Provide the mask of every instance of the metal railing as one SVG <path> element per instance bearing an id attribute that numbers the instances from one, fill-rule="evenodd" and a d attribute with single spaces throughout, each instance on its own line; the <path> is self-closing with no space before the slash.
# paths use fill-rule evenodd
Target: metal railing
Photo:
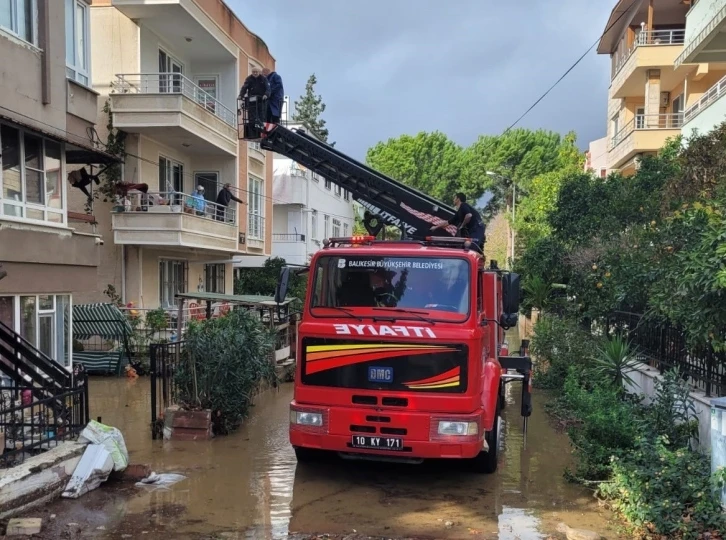
<path id="1" fill-rule="evenodd" d="M 184 351 L 184 341 L 179 341 L 174 343 L 156 344 L 151 345 L 149 350 L 150 356 L 151 411 L 151 427 L 153 440 L 163 435 L 163 420 L 166 409 L 171 406 L 177 404 L 178 394 L 178 386 L 175 375 L 181 362 Z"/>
<path id="2" fill-rule="evenodd" d="M 199 196 L 176 191 L 150 191 L 146 193 L 129 193 L 124 202 L 124 211 L 134 213 L 140 212 L 167 213 L 185 213 L 202 218 L 215 220 L 231 225 L 236 224 L 236 208 L 232 206 L 227 207 L 207 200 Z"/>
<path id="3" fill-rule="evenodd" d="M 232 127 L 237 128 L 237 114 L 224 105 L 217 99 L 202 89 L 181 73 L 142 73 L 140 74 L 116 74 L 116 80 L 112 82 L 112 94 L 130 93 L 141 94 L 170 94 L 183 95 L 195 102 L 201 107 L 213 114 Z"/>
<path id="4" fill-rule="evenodd" d="M 674 67 L 679 68 L 684 63 L 685 59 L 695 51 L 707 36 L 711 34 L 715 29 L 721 25 L 726 17 L 726 4 L 715 13 L 709 16 L 704 17 L 708 22 L 697 35 L 692 37 L 688 44 L 684 48 L 680 55 L 674 60 Z M 709 6 L 710 10 L 718 6 Z M 695 7 L 695 1 L 693 7 Z"/>
<path id="5" fill-rule="evenodd" d="M 684 114 L 684 122 L 688 122 L 697 116 L 702 111 L 723 96 L 726 92 L 726 75 L 713 86 L 697 101 L 694 104 L 687 108 Z"/>
<path id="6" fill-rule="evenodd" d="M 622 54 L 618 59 L 615 66 L 612 77 L 616 76 L 627 62 L 638 47 L 645 46 L 658 46 L 683 45 L 685 41 L 685 29 L 672 29 L 670 30 L 663 30 L 641 31 L 636 35 L 633 45 Z"/>
<path id="7" fill-rule="evenodd" d="M 259 240 L 263 240 L 265 236 L 265 223 L 264 216 L 254 214 L 250 213 L 248 216 L 248 228 L 247 235 L 248 239 Z"/>
<path id="8" fill-rule="evenodd" d="M 305 234 L 289 233 L 273 233 L 272 238 L 273 241 L 278 242 L 294 243 L 299 242 L 304 242 L 306 238 Z"/>
<path id="9" fill-rule="evenodd" d="M 692 349 L 688 347 L 684 331 L 667 323 L 648 320 L 643 315 L 625 312 L 615 312 L 608 317 L 606 324 L 608 332 L 624 332 L 639 355 L 639 360 L 663 372 L 674 367 L 679 368 L 692 386 L 702 391 L 708 396 L 726 396 L 726 353 L 717 353 L 710 347 Z"/>
<path id="10" fill-rule="evenodd" d="M 49 450 L 64 441 L 74 438 L 82 431 L 89 421 L 88 379 L 84 371 L 74 377 L 74 383 L 70 388 L 60 389 L 48 397 L 38 398 L 36 394 L 37 387 L 19 385 L 12 381 L 9 386 L 0 386 L 0 440 L 2 444 L 0 451 L 0 468 L 11 467 L 21 463 L 33 454 Z"/>
<path id="11" fill-rule="evenodd" d="M 683 125 L 684 113 L 666 113 L 650 115 L 645 114 L 637 115 L 615 134 L 610 141 L 610 149 L 613 149 L 629 136 L 633 132 L 637 130 L 671 130 L 680 129 Z"/>

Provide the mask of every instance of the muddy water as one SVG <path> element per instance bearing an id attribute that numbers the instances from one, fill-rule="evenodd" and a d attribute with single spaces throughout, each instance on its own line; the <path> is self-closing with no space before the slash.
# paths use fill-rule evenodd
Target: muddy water
<path id="1" fill-rule="evenodd" d="M 80 524 L 85 536 L 108 538 L 199 538 L 218 533 L 229 538 L 283 538 L 289 533 L 360 533 L 390 537 L 538 539 L 553 533 L 560 520 L 573 527 L 595 530 L 610 538 L 616 537 L 589 492 L 563 482 L 562 471 L 571 460 L 567 437 L 553 432 L 542 409 L 544 397 L 536 394 L 525 446 L 516 384 L 508 388 L 499 471 L 493 475 L 473 475 L 452 463 L 431 463 L 418 466 L 347 462 L 333 458 L 321 464 L 298 466 L 288 442 L 288 404 L 292 396 L 291 384 L 261 396 L 248 422 L 238 433 L 208 442 L 166 442 L 150 440 L 148 379 L 92 379 L 91 412 L 123 431 L 133 463 L 150 463 L 155 471 L 184 473 L 189 478 L 166 490 L 106 485 L 77 501 L 59 501 L 44 511 L 58 515 L 44 532 L 57 539 L 69 522 Z"/>

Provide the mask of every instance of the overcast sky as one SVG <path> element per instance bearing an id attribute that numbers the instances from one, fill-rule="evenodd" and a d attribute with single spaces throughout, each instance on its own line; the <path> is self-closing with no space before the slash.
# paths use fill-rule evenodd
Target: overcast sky
<path id="1" fill-rule="evenodd" d="M 318 78 L 317 91 L 328 105 L 324 115 L 336 148 L 362 159 L 367 149 L 379 141 L 407 133 L 440 130 L 460 144 L 468 145 L 481 134 L 499 134 L 518 118 L 602 33 L 615 0 L 448 0 L 273 0 L 262 3 L 248 0 L 226 0 L 243 22 L 266 42 L 277 61 L 277 70 L 283 78 L 286 93 L 293 101 L 302 94 L 307 77 L 314 72 Z M 580 146 L 605 135 L 609 60 L 592 51 L 569 76 L 520 123 L 521 127 L 551 129 L 563 133 L 575 129 Z"/>

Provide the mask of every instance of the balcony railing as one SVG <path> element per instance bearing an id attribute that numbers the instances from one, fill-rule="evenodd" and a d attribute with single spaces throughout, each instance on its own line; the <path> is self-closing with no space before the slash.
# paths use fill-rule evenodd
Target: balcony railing
<path id="1" fill-rule="evenodd" d="M 256 240 L 260 241 L 264 239 L 265 232 L 264 225 L 264 216 L 248 213 L 248 228 L 247 235 L 250 240 Z"/>
<path id="2" fill-rule="evenodd" d="M 232 127 L 237 127 L 237 116 L 233 111 L 225 106 L 218 100 L 198 86 L 192 81 L 180 73 L 146 73 L 142 74 L 116 74 L 116 79 L 112 84 L 112 94 L 131 93 L 149 95 L 183 95 L 195 102 L 201 107 L 213 114 Z"/>
<path id="3" fill-rule="evenodd" d="M 684 122 L 688 122 L 694 118 L 710 105 L 726 94 L 726 75 L 713 86 L 696 102 L 694 104 L 687 108 L 684 114 Z"/>
<path id="4" fill-rule="evenodd" d="M 128 213 L 139 213 L 143 212 L 156 213 L 178 213 L 182 212 L 206 219 L 215 220 L 231 225 L 236 225 L 236 208 L 224 206 L 193 195 L 175 191 L 167 192 L 152 192 L 145 193 L 129 193 L 124 204 L 124 211 Z"/>
<path id="5" fill-rule="evenodd" d="M 274 233 L 272 236 L 273 241 L 276 242 L 294 243 L 301 242 L 305 242 L 306 236 L 302 234 L 290 233 Z"/>
<path id="6" fill-rule="evenodd" d="M 613 78 L 617 75 L 630 58 L 635 50 L 639 47 L 644 46 L 656 46 L 679 45 L 683 45 L 685 40 L 685 29 L 674 29 L 670 30 L 664 30 L 642 31 L 638 33 L 632 46 L 618 59 L 613 74 Z"/>
<path id="7" fill-rule="evenodd" d="M 633 132 L 637 130 L 673 130 L 680 129 L 683 125 L 683 113 L 669 113 L 665 114 L 645 115 L 637 115 L 613 136 L 610 142 L 610 149 L 614 148 L 629 136 Z"/>

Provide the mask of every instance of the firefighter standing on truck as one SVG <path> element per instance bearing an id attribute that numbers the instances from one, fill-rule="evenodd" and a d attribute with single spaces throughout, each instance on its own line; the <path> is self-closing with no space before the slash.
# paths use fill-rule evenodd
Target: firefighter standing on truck
<path id="1" fill-rule="evenodd" d="M 454 196 L 454 204 L 457 210 L 454 216 L 448 220 L 431 227 L 432 232 L 450 225 L 457 225 L 457 235 L 459 236 L 471 238 L 472 242 L 478 246 L 480 250 L 483 250 L 485 226 L 479 213 L 470 205 L 466 201 L 466 194 L 459 192 Z"/>

